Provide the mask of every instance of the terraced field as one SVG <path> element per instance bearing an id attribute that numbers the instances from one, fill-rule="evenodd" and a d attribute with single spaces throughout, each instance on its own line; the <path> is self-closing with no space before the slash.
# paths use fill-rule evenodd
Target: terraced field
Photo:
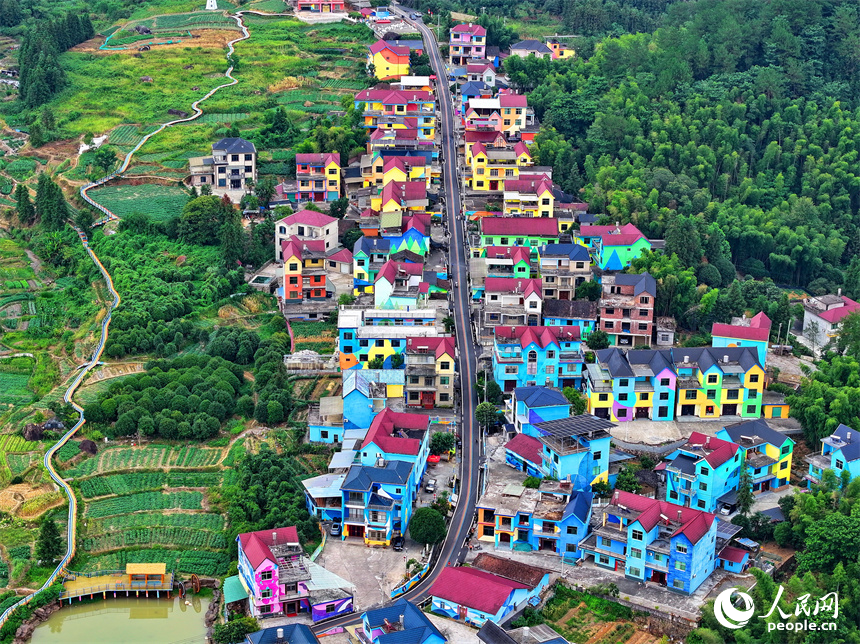
<path id="1" fill-rule="evenodd" d="M 188 200 L 188 193 L 178 187 L 149 184 L 144 184 L 136 186 L 122 185 L 105 187 L 91 191 L 90 195 L 98 202 L 122 217 L 135 212 L 139 212 L 146 215 L 154 221 L 164 221 L 181 214 L 184 206 Z M 140 167 L 131 169 L 140 172 Z"/>

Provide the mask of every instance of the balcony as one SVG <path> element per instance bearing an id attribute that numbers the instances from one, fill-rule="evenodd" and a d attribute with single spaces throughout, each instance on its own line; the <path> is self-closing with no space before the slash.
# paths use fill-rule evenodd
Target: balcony
<path id="1" fill-rule="evenodd" d="M 346 506 L 350 507 L 354 507 L 364 509 L 364 499 L 362 495 L 355 495 L 357 496 L 350 495 L 346 501 Z"/>
<path id="2" fill-rule="evenodd" d="M 723 376 L 722 383 L 722 387 L 725 389 L 736 389 L 741 388 L 743 384 L 740 377 L 736 375 L 727 375 Z"/>
<path id="3" fill-rule="evenodd" d="M 831 469 L 831 459 L 829 455 L 816 454 L 814 455 L 807 455 L 804 459 L 807 463 L 820 470 Z"/>
<path id="4" fill-rule="evenodd" d="M 591 391 L 598 392 L 602 392 L 609 393 L 613 392 L 612 382 L 608 381 L 602 381 L 594 382 L 589 378 L 588 382 L 588 386 Z"/>
<path id="5" fill-rule="evenodd" d="M 653 392 L 655 389 L 651 382 L 646 382 L 636 381 L 634 384 L 634 392 Z"/>
<path id="6" fill-rule="evenodd" d="M 559 354 L 559 358 L 561 362 L 584 362 L 584 354 L 580 351 L 581 352 L 573 351 L 563 351 Z"/>

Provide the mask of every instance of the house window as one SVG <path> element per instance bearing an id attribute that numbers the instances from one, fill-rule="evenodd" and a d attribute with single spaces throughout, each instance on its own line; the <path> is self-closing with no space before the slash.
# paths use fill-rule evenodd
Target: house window
<path id="1" fill-rule="evenodd" d="M 606 321 L 604 324 L 606 329 L 613 329 L 614 327 L 614 322 L 610 321 Z"/>
<path id="2" fill-rule="evenodd" d="M 440 396 L 440 402 L 448 402 L 451 396 L 447 393 L 441 393 Z"/>
<path id="3" fill-rule="evenodd" d="M 630 552 L 630 556 L 634 558 L 640 558 L 642 557 L 642 553 L 641 549 L 637 548 L 631 548 Z"/>
<path id="4" fill-rule="evenodd" d="M 619 409 L 617 413 L 617 417 L 620 418 L 626 418 L 627 416 L 627 410 L 625 409 Z"/>
<path id="5" fill-rule="evenodd" d="M 661 386 L 666 387 L 670 386 L 670 379 L 668 378 L 661 378 L 660 383 Z"/>
<path id="6" fill-rule="evenodd" d="M 647 323 L 639 323 L 638 325 L 638 329 L 641 331 L 647 331 L 648 327 Z"/>
<path id="7" fill-rule="evenodd" d="M 618 395 L 619 402 L 620 401 L 627 401 L 628 397 L 628 394 L 626 393 L 622 393 Z"/>
<path id="8" fill-rule="evenodd" d="M 253 158 L 252 154 L 245 154 L 244 156 L 244 160 L 247 161 L 252 161 L 253 159 Z"/>
<path id="9" fill-rule="evenodd" d="M 648 316 L 649 312 L 647 309 L 640 309 L 639 311 L 639 315 L 642 317 L 644 317 Z"/>
<path id="10" fill-rule="evenodd" d="M 703 491 L 707 491 L 707 487 L 708 487 L 706 482 L 700 482 L 699 485 L 699 489 Z"/>
<path id="11" fill-rule="evenodd" d="M 449 385 L 450 381 L 450 377 L 446 376 L 442 376 L 444 377 L 440 377 L 440 385 Z"/>
<path id="12" fill-rule="evenodd" d="M 298 277 L 293 276 L 291 277 L 290 278 L 289 283 L 292 285 L 297 285 L 298 283 Z"/>
<path id="13" fill-rule="evenodd" d="M 781 449 L 781 454 L 784 455 L 788 454 L 790 450 L 790 445 L 784 445 Z"/>
<path id="14" fill-rule="evenodd" d="M 697 395 L 697 391 L 695 390 L 686 390 L 685 394 L 685 398 L 688 400 L 692 400 L 696 399 Z"/>
<path id="15" fill-rule="evenodd" d="M 598 399 L 601 403 L 602 402 L 608 401 L 608 394 L 602 393 L 600 393 Z"/>
<path id="16" fill-rule="evenodd" d="M 271 598 L 272 594 L 272 590 L 270 589 L 264 589 L 261 593 L 261 597 L 262 599 L 266 599 Z"/>
<path id="17" fill-rule="evenodd" d="M 649 399 L 649 394 L 647 393 L 640 393 L 639 397 L 640 401 L 648 401 Z"/>
<path id="18" fill-rule="evenodd" d="M 565 548 L 566 552 L 576 552 L 577 550 L 577 544 L 572 543 L 568 543 Z"/>
<path id="19" fill-rule="evenodd" d="M 610 561 L 609 557 L 608 557 L 604 555 L 599 555 L 598 563 L 605 565 L 609 565 Z"/>
<path id="20" fill-rule="evenodd" d="M 409 397 L 410 395 L 410 401 L 415 401 L 419 400 L 419 396 L 418 392 L 410 392 Z"/>
<path id="21" fill-rule="evenodd" d="M 650 298 L 645 296 L 644 296 L 640 298 L 640 303 L 643 304 L 649 304 L 650 302 Z"/>
<path id="22" fill-rule="evenodd" d="M 705 476 L 709 475 L 710 471 L 709 468 L 705 467 L 702 467 L 701 470 L 701 474 Z"/>
<path id="23" fill-rule="evenodd" d="M 601 537 L 601 542 L 604 547 L 611 547 L 612 543 L 612 539 L 605 537 Z"/>
<path id="24" fill-rule="evenodd" d="M 321 431 L 321 438 L 323 439 L 327 439 L 329 434 L 328 431 Z"/>
<path id="25" fill-rule="evenodd" d="M 835 464 L 835 469 L 839 469 L 839 470 L 843 469 L 844 465 L 844 462 L 840 459 L 836 459 Z"/>
<path id="26" fill-rule="evenodd" d="M 631 539 L 640 541 L 643 540 L 644 535 L 643 531 L 637 529 L 633 529 L 631 532 Z"/>
<path id="27" fill-rule="evenodd" d="M 272 570 L 267 570 L 269 571 L 263 571 L 261 574 L 261 580 L 266 581 L 271 580 L 273 575 Z"/>
<path id="28" fill-rule="evenodd" d="M 759 381 L 759 375 L 757 374 L 751 374 L 749 377 L 749 382 L 752 383 L 758 383 Z"/>
<path id="29" fill-rule="evenodd" d="M 297 271 L 299 267 L 300 266 L 296 263 L 291 263 L 289 266 L 289 270 L 292 271 Z"/>
<path id="30" fill-rule="evenodd" d="M 675 491 L 671 491 L 670 490 L 669 495 L 670 500 L 677 500 L 678 498 L 678 493 Z"/>
<path id="31" fill-rule="evenodd" d="M 676 552 L 683 554 L 687 554 L 687 546 L 683 544 L 679 543 L 677 544 L 676 545 Z"/>
<path id="32" fill-rule="evenodd" d="M 700 500 L 697 501 L 697 504 L 700 509 L 704 509 L 706 506 L 705 500 L 700 499 Z"/>
<path id="33" fill-rule="evenodd" d="M 659 395 L 659 400 L 664 401 L 668 400 L 669 398 L 669 393 L 667 392 L 661 392 Z"/>
<path id="34" fill-rule="evenodd" d="M 326 607 L 326 613 L 329 614 L 334 613 L 336 610 L 336 604 L 327 604 Z"/>
<path id="35" fill-rule="evenodd" d="M 739 390 L 734 389 L 730 389 L 728 390 L 727 391 L 727 400 L 738 400 L 739 398 Z"/>
<path id="36" fill-rule="evenodd" d="M 548 360 L 556 359 L 555 358 L 555 352 L 553 351 L 548 351 L 546 356 Z"/>
<path id="37" fill-rule="evenodd" d="M 641 570 L 638 568 L 630 568 L 630 575 L 638 577 L 641 576 Z"/>
<path id="38" fill-rule="evenodd" d="M 578 533 L 578 527 L 576 526 L 568 526 L 567 529 L 567 534 L 569 535 L 576 536 Z"/>
<path id="39" fill-rule="evenodd" d="M 674 579 L 673 582 L 673 587 L 682 589 L 684 588 L 684 584 L 683 580 L 679 579 Z"/>
<path id="40" fill-rule="evenodd" d="M 269 605 L 265 605 L 258 608 L 261 614 L 268 614 L 272 612 L 273 610 L 273 606 Z"/>
<path id="41" fill-rule="evenodd" d="M 676 561 L 675 564 L 675 569 L 681 571 L 686 571 L 686 562 Z"/>
<path id="42" fill-rule="evenodd" d="M 625 387 L 629 386 L 629 379 L 623 378 L 619 380 L 619 386 L 621 387 Z"/>
<path id="43" fill-rule="evenodd" d="M 747 408 L 747 413 L 749 414 L 753 414 L 756 412 L 756 408 L 755 405 L 748 405 Z"/>
<path id="44" fill-rule="evenodd" d="M 444 362 L 441 362 L 440 367 L 442 370 L 449 370 L 450 368 L 450 362 L 446 361 L 442 361 Z"/>

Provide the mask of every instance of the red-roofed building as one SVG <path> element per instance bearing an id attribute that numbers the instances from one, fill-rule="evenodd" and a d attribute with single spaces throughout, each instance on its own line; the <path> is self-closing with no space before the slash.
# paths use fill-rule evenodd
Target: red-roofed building
<path id="1" fill-rule="evenodd" d="M 302 556 L 301 544 L 295 526 L 238 534 L 238 571 L 241 582 L 248 594 L 249 609 L 253 617 L 271 616 L 285 614 L 297 614 L 302 607 L 303 600 L 307 601 L 308 593 L 307 582 L 312 577 Z"/>
<path id="2" fill-rule="evenodd" d="M 837 338 L 841 324 L 845 317 L 860 310 L 860 303 L 842 295 L 840 290 L 837 295 L 826 295 L 818 297 L 811 297 L 804 300 L 804 320 L 803 325 L 805 337 L 814 341 L 819 349 Z"/>
<path id="3" fill-rule="evenodd" d="M 499 325 L 535 327 L 541 323 L 542 311 L 542 283 L 540 279 L 520 278 L 507 278 L 487 277 L 484 284 L 484 294 L 481 319 L 482 319 L 485 336 L 491 336 L 494 328 Z"/>
<path id="4" fill-rule="evenodd" d="M 542 470 L 542 457 L 543 445 L 538 439 L 523 433 L 519 433 L 505 444 L 506 463 L 516 469 L 525 473 L 529 476 L 543 478 L 544 474 Z"/>
<path id="5" fill-rule="evenodd" d="M 364 127 L 371 129 L 418 129 L 419 138 L 433 140 L 435 136 L 436 113 L 434 96 L 432 92 L 420 90 L 407 90 L 377 89 L 362 90 L 355 97 L 354 101 L 356 109 L 363 109 Z"/>
<path id="6" fill-rule="evenodd" d="M 768 345 L 772 322 L 763 311 L 750 318 L 742 317 L 734 317 L 731 324 L 713 323 L 712 330 L 712 347 L 753 347 L 757 349 L 760 364 L 764 367 L 766 363 Z"/>
<path id="7" fill-rule="evenodd" d="M 309 210 L 300 210 L 292 215 L 282 218 L 275 223 L 275 244 L 278 262 L 282 260 L 280 255 L 283 241 L 295 238 L 296 241 L 305 242 L 314 242 L 322 240 L 324 244 L 323 250 L 335 249 L 339 245 L 338 238 L 338 220 L 323 213 Z"/>
<path id="8" fill-rule="evenodd" d="M 411 407 L 422 407 L 426 409 L 437 407 L 453 407 L 454 397 L 454 383 L 456 375 L 456 342 L 452 336 L 440 336 L 438 337 L 421 337 L 407 338 L 405 353 L 405 390 L 406 404 Z"/>
<path id="9" fill-rule="evenodd" d="M 376 466 L 381 461 L 404 461 L 414 464 L 413 472 L 415 485 L 421 478 L 426 468 L 427 458 L 429 454 L 429 416 L 420 414 L 396 412 L 387 407 L 374 417 L 360 449 L 359 456 L 361 464 L 367 466 Z"/>
<path id="10" fill-rule="evenodd" d="M 581 349 L 580 326 L 496 326 L 493 330 L 493 379 L 506 391 L 512 391 L 517 387 L 543 385 L 562 389 L 567 386 L 578 387 L 582 384 L 582 374 L 584 359 Z"/>
<path id="11" fill-rule="evenodd" d="M 452 65 L 466 65 L 472 59 L 484 59 L 486 51 L 486 29 L 479 25 L 470 23 L 456 25 L 450 30 L 449 45 L 449 60 Z"/>
<path id="12" fill-rule="evenodd" d="M 749 566 L 750 552 L 741 548 L 730 546 L 726 546 L 719 554 L 719 566 L 728 571 L 739 574 L 744 572 Z"/>
<path id="13" fill-rule="evenodd" d="M 398 309 L 402 310 L 420 308 L 424 303 L 430 288 L 423 279 L 423 263 L 400 262 L 389 260 L 380 268 L 374 283 L 374 295 L 375 309 Z"/>
<path id="14" fill-rule="evenodd" d="M 283 188 L 279 194 L 293 203 L 300 203 L 304 201 L 323 202 L 329 202 L 338 199 L 341 193 L 341 174 L 340 155 L 336 152 L 322 154 L 318 153 L 300 153 L 296 155 L 296 181 L 287 183 L 288 188 Z"/>
<path id="15" fill-rule="evenodd" d="M 539 595 L 548 584 L 549 574 L 545 574 L 537 585 L 532 586 L 473 567 L 445 567 L 429 591 L 432 598 L 431 611 L 477 626 L 489 621 L 500 623 L 521 603 Z"/>
<path id="16" fill-rule="evenodd" d="M 615 570 L 629 578 L 659 584 L 679 593 L 692 594 L 715 569 L 718 551 L 726 545 L 726 540 L 717 536 L 718 518 L 712 513 L 623 491 L 615 490 L 608 506 L 602 508 L 603 517 L 598 527 L 581 545 L 587 560 L 601 567 Z"/>
<path id="17" fill-rule="evenodd" d="M 367 61 L 367 70 L 378 79 L 383 81 L 396 80 L 409 74 L 409 68 L 410 50 L 408 46 L 400 46 L 390 40 L 380 40 L 370 45 Z"/>
<path id="18" fill-rule="evenodd" d="M 718 511 L 720 505 L 738 489 L 741 469 L 743 465 L 743 454 L 739 446 L 735 443 L 698 432 L 693 432 L 687 442 L 669 456 L 666 471 L 667 500 L 676 503 L 710 512 Z"/>

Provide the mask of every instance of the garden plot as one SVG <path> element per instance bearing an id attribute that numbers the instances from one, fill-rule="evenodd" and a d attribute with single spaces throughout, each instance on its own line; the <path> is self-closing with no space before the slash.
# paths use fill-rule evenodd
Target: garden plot
<path id="1" fill-rule="evenodd" d="M 136 186 L 127 185 L 107 186 L 90 192 L 90 196 L 99 203 L 106 207 L 121 218 L 135 212 L 144 214 L 154 221 L 165 221 L 181 214 L 183 209 L 189 198 L 188 192 L 177 187 L 152 184 L 143 184 Z"/>

